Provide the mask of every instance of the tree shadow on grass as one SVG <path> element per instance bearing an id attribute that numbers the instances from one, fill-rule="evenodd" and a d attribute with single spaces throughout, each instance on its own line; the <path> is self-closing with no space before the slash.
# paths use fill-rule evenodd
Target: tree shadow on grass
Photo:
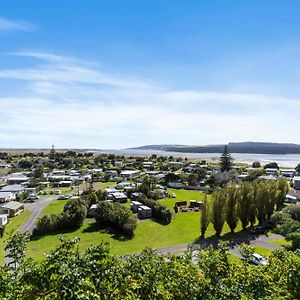
<path id="1" fill-rule="evenodd" d="M 37 235 L 31 234 L 30 239 L 31 241 L 35 241 L 47 236 L 50 236 L 61 235 L 74 232 L 80 228 L 81 227 L 77 227 L 75 228 L 67 229 L 55 231 L 56 232 L 46 233 L 41 235 Z"/>
<path id="2" fill-rule="evenodd" d="M 103 226 L 99 227 L 96 223 L 90 223 L 83 231 L 83 233 L 87 233 L 96 232 L 108 234 L 112 238 L 119 241 L 126 241 L 131 240 L 134 236 L 127 235 L 122 232 L 117 228 L 109 226 Z"/>
<path id="3" fill-rule="evenodd" d="M 192 244 L 200 248 L 206 248 L 210 246 L 214 248 L 215 249 L 219 247 L 220 242 L 229 242 L 230 247 L 233 248 L 237 245 L 243 243 L 250 244 L 250 242 L 256 239 L 261 235 L 257 234 L 253 234 L 246 230 L 241 230 L 241 231 L 233 233 L 227 233 L 221 236 L 218 236 L 214 235 L 207 238 L 202 239 L 204 238 L 198 237 Z"/>

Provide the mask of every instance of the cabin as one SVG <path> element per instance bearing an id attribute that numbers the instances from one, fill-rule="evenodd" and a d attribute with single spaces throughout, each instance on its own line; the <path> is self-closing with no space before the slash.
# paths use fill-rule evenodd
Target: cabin
<path id="1" fill-rule="evenodd" d="M 10 201 L 12 202 L 3 203 L 5 204 L 0 204 L 0 215 L 3 214 L 9 215 L 7 216 L 9 217 L 14 217 L 18 215 L 22 212 L 23 212 L 24 208 L 24 204 L 16 201 Z"/>
<path id="2" fill-rule="evenodd" d="M 133 212 L 136 213 L 138 212 L 138 208 L 141 206 L 143 206 L 143 204 L 138 201 L 131 201 L 131 203 L 130 207 Z"/>
<path id="3" fill-rule="evenodd" d="M 138 207 L 138 218 L 141 219 L 151 218 L 152 216 L 152 209 L 150 207 L 143 205 Z"/>
<path id="4" fill-rule="evenodd" d="M 300 176 L 297 176 L 293 178 L 294 188 L 296 190 L 300 190 Z"/>
<path id="5" fill-rule="evenodd" d="M 114 202 L 125 203 L 127 202 L 127 195 L 121 192 L 115 192 L 117 193 L 112 193 L 112 199 Z"/>

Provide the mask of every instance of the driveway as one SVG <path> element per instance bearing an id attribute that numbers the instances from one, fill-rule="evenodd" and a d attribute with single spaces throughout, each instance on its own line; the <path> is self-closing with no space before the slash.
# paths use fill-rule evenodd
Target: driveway
<path id="1" fill-rule="evenodd" d="M 22 226 L 20 230 L 22 232 L 32 232 L 35 226 L 35 224 L 37 220 L 40 216 L 46 206 L 51 202 L 57 199 L 57 196 L 42 196 L 37 200 L 33 203 L 25 203 L 24 207 L 26 210 L 30 210 L 32 213 L 31 215 Z"/>

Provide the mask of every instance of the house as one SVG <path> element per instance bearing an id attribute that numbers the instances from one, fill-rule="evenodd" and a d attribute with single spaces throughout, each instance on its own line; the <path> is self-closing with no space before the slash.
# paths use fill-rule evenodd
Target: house
<path id="1" fill-rule="evenodd" d="M 118 175 L 118 172 L 115 170 L 107 170 L 106 169 L 105 174 L 109 175 L 113 177 Z"/>
<path id="2" fill-rule="evenodd" d="M 14 173 L 12 174 L 11 174 L 6 177 L 6 181 L 8 185 L 19 184 L 25 183 L 25 182 L 29 181 L 30 178 L 22 173 Z"/>
<path id="3" fill-rule="evenodd" d="M 138 208 L 141 206 L 143 206 L 143 204 L 138 201 L 131 201 L 131 203 L 130 207 L 133 212 L 136 213 L 138 212 Z"/>
<path id="4" fill-rule="evenodd" d="M 281 177 L 282 175 L 283 177 L 291 179 L 292 178 L 296 175 L 296 170 L 292 169 L 284 169 L 280 170 Z"/>
<path id="5" fill-rule="evenodd" d="M 26 193 L 27 191 L 30 195 L 34 195 L 37 191 L 37 188 L 33 187 L 26 187 L 25 190 Z"/>
<path id="6" fill-rule="evenodd" d="M 118 190 L 114 188 L 106 188 L 105 191 L 109 196 L 110 194 L 118 192 Z"/>
<path id="7" fill-rule="evenodd" d="M 147 162 L 143 162 L 143 167 L 146 168 L 151 168 L 153 166 L 153 162 L 149 161 Z"/>
<path id="8" fill-rule="evenodd" d="M 8 218 L 6 214 L 1 214 L 0 217 L 0 226 L 2 226 L 2 227 L 6 225 L 8 222 Z"/>
<path id="9" fill-rule="evenodd" d="M 121 167 L 123 166 L 123 161 L 115 161 L 114 166 Z"/>
<path id="10" fill-rule="evenodd" d="M 180 182 L 168 182 L 168 187 L 172 188 L 181 189 L 184 187 L 184 184 Z"/>
<path id="11" fill-rule="evenodd" d="M 296 176 L 293 178 L 294 186 L 295 191 L 296 190 L 300 190 L 300 176 Z"/>
<path id="12" fill-rule="evenodd" d="M 18 202 L 14 201 L 10 201 L 12 202 L 3 203 L 5 204 L 0 204 L 0 215 L 3 214 L 5 214 L 9 216 L 9 217 L 13 217 L 18 215 L 24 210 L 24 206 L 23 203 Z"/>
<path id="13" fill-rule="evenodd" d="M 114 202 L 125 203 L 127 202 L 127 196 L 123 193 L 119 192 L 116 192 L 111 194 L 112 195 L 112 199 Z"/>
<path id="14" fill-rule="evenodd" d="M 0 191 L 0 203 L 6 203 L 4 202 L 14 201 L 16 199 L 16 195 L 14 193 L 10 192 L 4 192 Z"/>
<path id="15" fill-rule="evenodd" d="M 151 218 L 152 214 L 152 209 L 150 207 L 143 205 L 138 207 L 138 215 L 139 219 L 142 219 Z"/>
<path id="16" fill-rule="evenodd" d="M 4 187 L 0 190 L 0 192 L 10 192 L 16 195 L 16 196 L 20 194 L 25 191 L 25 187 L 22 185 L 14 184 L 16 185 L 8 185 Z"/>
<path id="17" fill-rule="evenodd" d="M 131 179 L 135 177 L 139 176 L 140 172 L 139 170 L 125 170 L 121 172 L 120 175 L 123 178 L 127 179 Z"/>
<path id="18" fill-rule="evenodd" d="M 278 170 L 275 168 L 267 168 L 265 169 L 266 175 L 268 175 L 277 176 L 278 174 Z"/>

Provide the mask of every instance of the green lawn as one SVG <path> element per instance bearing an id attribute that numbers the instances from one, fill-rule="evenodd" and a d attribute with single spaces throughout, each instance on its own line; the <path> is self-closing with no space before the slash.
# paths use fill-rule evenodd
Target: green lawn
<path id="1" fill-rule="evenodd" d="M 41 217 L 45 215 L 58 214 L 62 212 L 65 204 L 69 201 L 67 200 L 53 200 L 55 201 L 50 202 L 46 207 L 41 215 Z"/>
<path id="2" fill-rule="evenodd" d="M 29 217 L 31 215 L 31 211 L 29 211 L 25 210 L 24 212 L 17 216 L 9 219 L 9 223 L 6 227 L 3 238 L 1 239 L 0 240 L 0 264 L 2 265 L 4 261 L 4 257 L 5 253 L 4 249 L 5 247 L 5 242 L 8 238 L 10 234 L 14 231 L 19 230 L 22 225 Z"/>
<path id="3" fill-rule="evenodd" d="M 153 249 L 194 242 L 199 237 L 200 225 L 200 212 L 187 212 L 176 214 L 170 225 L 162 225 L 152 220 L 148 220 L 138 221 L 138 225 L 133 239 L 127 240 L 119 237 L 117 233 L 112 230 L 97 230 L 93 225 L 95 221 L 87 219 L 83 226 L 75 231 L 62 234 L 68 238 L 80 237 L 80 248 L 83 250 L 92 245 L 98 244 L 102 241 L 109 242 L 113 253 L 121 255 L 136 252 L 148 247 L 155 248 Z M 44 253 L 51 251 L 55 246 L 59 244 L 59 234 L 45 236 L 37 240 L 30 242 L 28 246 L 29 256 L 37 258 L 42 258 Z M 176 193 L 176 199 L 164 199 L 159 201 L 173 209 L 174 202 L 184 200 L 201 200 L 203 196 L 199 191 L 190 191 L 169 189 L 169 193 Z M 64 204 L 62 200 L 58 200 L 49 204 L 46 208 L 44 214 L 61 212 Z M 205 237 L 212 237 L 214 233 L 213 227 L 210 223 Z M 229 228 L 225 224 L 223 234 L 229 233 Z M 243 234 L 243 232 L 238 232 L 242 229 L 239 223 L 237 230 L 238 234 Z"/>
<path id="4" fill-rule="evenodd" d="M 269 256 L 272 250 L 262 247 L 258 246 L 255 246 L 254 248 L 254 252 L 264 256 Z"/>
<path id="5" fill-rule="evenodd" d="M 291 242 L 286 240 L 283 236 L 282 238 L 271 240 L 268 241 L 269 243 L 280 246 L 291 246 Z"/>
<path id="6" fill-rule="evenodd" d="M 198 191 L 182 190 L 181 188 L 180 190 L 168 188 L 168 192 L 171 196 L 174 192 L 176 196 L 176 198 L 169 198 L 161 200 L 160 201 L 160 202 L 173 210 L 175 203 L 179 201 L 187 201 L 189 205 L 189 201 L 192 200 L 197 200 L 199 201 L 203 200 L 204 195 L 202 192 Z M 210 199 L 210 197 L 212 196 L 208 195 L 208 199 Z"/>

